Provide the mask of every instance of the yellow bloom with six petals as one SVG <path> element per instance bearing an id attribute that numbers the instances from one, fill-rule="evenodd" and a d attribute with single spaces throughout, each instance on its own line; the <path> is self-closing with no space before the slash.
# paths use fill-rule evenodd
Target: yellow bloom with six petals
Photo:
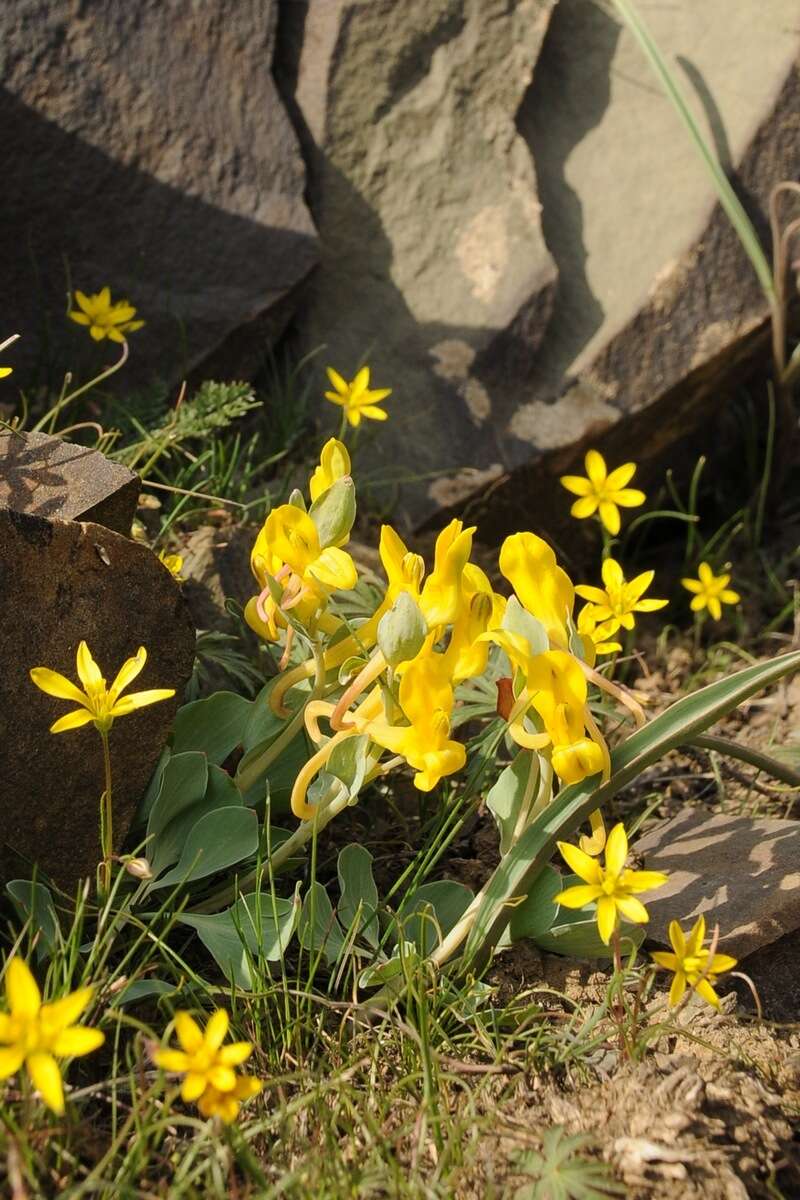
<path id="1" fill-rule="evenodd" d="M 618 534 L 621 526 L 619 507 L 635 507 L 645 503 L 646 496 L 642 491 L 627 487 L 636 471 L 635 463 L 626 463 L 609 473 L 604 459 L 597 450 L 589 450 L 585 457 L 586 477 L 568 475 L 561 477 L 560 482 L 569 491 L 579 497 L 572 505 L 571 515 L 579 519 L 589 518 L 597 512 L 603 525 L 612 536 Z"/>
<path id="2" fill-rule="evenodd" d="M 370 371 L 369 367 L 363 366 L 349 383 L 333 368 L 327 367 L 327 375 L 334 390 L 324 392 L 325 398 L 343 408 L 347 423 L 356 428 L 364 418 L 382 421 L 388 419 L 388 413 L 378 405 L 391 394 L 391 389 L 369 389 Z"/>
<path id="3" fill-rule="evenodd" d="M 229 1017 L 225 1010 L 220 1009 L 212 1013 L 204 1032 L 188 1012 L 180 1011 L 175 1015 L 175 1030 L 181 1050 L 163 1049 L 156 1052 L 154 1058 L 156 1065 L 166 1071 L 184 1075 L 180 1096 L 186 1103 L 196 1103 L 202 1115 L 207 1117 L 218 1116 L 227 1123 L 236 1119 L 242 1101 L 258 1093 L 262 1087 L 261 1081 L 252 1076 L 237 1076 L 235 1069 L 250 1057 L 254 1048 L 252 1043 L 241 1041 L 222 1046 L 229 1029 Z"/>
<path id="4" fill-rule="evenodd" d="M 582 639 L 584 650 L 584 656 L 589 666 L 594 666 L 597 655 L 618 652 L 622 650 L 622 646 L 620 642 L 613 640 L 620 624 L 614 619 L 600 620 L 593 604 L 586 604 L 577 615 L 577 632 Z"/>
<path id="5" fill-rule="evenodd" d="M 147 656 L 146 648 L 142 647 L 123 664 L 109 689 L 85 641 L 81 641 L 77 650 L 76 667 L 83 691 L 61 674 L 45 667 L 34 668 L 29 672 L 33 683 L 46 694 L 76 703 L 80 707 L 57 720 L 50 728 L 51 734 L 78 728 L 92 721 L 100 733 L 108 733 L 116 719 L 143 707 L 172 697 L 175 693 L 174 689 L 152 689 L 122 697 L 121 693 L 128 687 L 144 668 Z"/>
<path id="6" fill-rule="evenodd" d="M 69 316 L 75 323 L 88 327 L 91 337 L 97 342 L 106 338 L 117 343 L 123 343 L 126 339 L 125 335 L 136 331 L 144 326 L 144 320 L 133 320 L 137 310 L 126 299 L 112 304 L 110 290 L 107 286 L 96 294 L 88 295 L 77 289 L 75 293 L 76 308 L 69 312 Z"/>
<path id="7" fill-rule="evenodd" d="M 576 594 L 593 604 L 593 615 L 599 623 L 615 620 L 619 627 L 632 631 L 635 623 L 635 613 L 656 611 L 666 606 L 669 601 L 643 598 L 653 580 L 655 572 L 651 569 L 626 582 L 620 563 L 609 557 L 604 560 L 601 571 L 605 590 L 585 585 L 576 586 Z"/>
<path id="8" fill-rule="evenodd" d="M 675 973 L 669 995 L 669 1002 L 672 1007 L 679 1002 L 688 986 L 694 990 L 713 1007 L 720 1009 L 720 1000 L 713 987 L 719 975 L 732 969 L 737 963 L 736 958 L 723 954 L 715 954 L 709 964 L 710 949 L 703 948 L 706 927 L 705 918 L 700 915 L 688 935 L 684 934 L 677 920 L 670 921 L 668 933 L 674 952 L 654 952 L 651 957 L 660 966 Z"/>
<path id="9" fill-rule="evenodd" d="M 84 987 L 60 999 L 44 1004 L 36 981 L 26 964 L 17 956 L 7 963 L 5 979 L 6 996 L 9 1012 L 0 1014 L 0 1079 L 8 1078 L 24 1066 L 34 1086 L 39 1090 L 46 1105 L 59 1116 L 64 1113 L 64 1098 L 62 1078 L 57 1059 L 82 1056 L 91 1053 L 103 1044 L 105 1037 L 100 1030 L 74 1024 L 92 1000 L 93 988 Z"/>
<path id="10" fill-rule="evenodd" d="M 706 608 L 715 620 L 720 620 L 722 613 L 722 604 L 737 604 L 741 598 L 739 594 L 728 587 L 731 577 L 728 572 L 716 577 L 707 562 L 701 562 L 698 569 L 698 579 L 685 578 L 681 580 L 683 587 L 693 594 L 690 606 L 693 611 L 698 612 Z"/>
<path id="11" fill-rule="evenodd" d="M 553 902 L 574 909 L 581 909 L 590 904 L 596 905 L 596 915 L 599 934 L 603 942 L 608 945 L 621 917 L 635 924 L 645 924 L 649 919 L 647 910 L 634 894 L 658 888 L 668 880 L 662 872 L 630 870 L 625 865 L 628 854 L 628 841 L 624 827 L 620 822 L 610 832 L 605 849 L 605 865 L 601 866 L 599 862 L 574 845 L 558 841 L 558 848 L 562 856 L 574 873 L 584 880 L 583 884 L 569 887 L 552 898 Z"/>

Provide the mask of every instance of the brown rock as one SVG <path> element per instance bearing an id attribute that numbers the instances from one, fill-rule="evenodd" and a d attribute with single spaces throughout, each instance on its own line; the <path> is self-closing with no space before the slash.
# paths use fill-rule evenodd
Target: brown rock
<path id="1" fill-rule="evenodd" d="M 99 856 L 98 816 L 103 777 L 101 743 L 93 725 L 56 735 L 47 732 L 53 721 L 69 710 L 69 704 L 41 693 L 28 678 L 31 666 L 48 666 L 77 681 L 74 656 L 79 642 L 85 639 L 109 683 L 125 659 L 144 644 L 148 652 L 147 664 L 131 690 L 171 686 L 177 696 L 118 719 L 110 734 L 116 842 L 119 847 L 160 754 L 193 664 L 194 633 L 180 588 L 150 550 L 96 524 L 70 522 L 0 509 L 0 604 L 3 614 L 0 689 L 0 739 L 3 748 L 0 775 L 0 877 L 29 876 L 32 862 L 66 888 L 93 872 Z"/>
<path id="2" fill-rule="evenodd" d="M 108 284 L 113 298 L 128 297 L 148 324 L 131 337 L 131 359 L 125 370 L 126 383 L 157 377 L 178 380 L 233 333 L 249 325 L 249 336 L 239 335 L 228 371 L 240 377 L 291 314 L 282 301 L 316 262 L 316 235 L 303 199 L 305 174 L 295 137 L 271 75 L 278 0 L 220 0 L 214 4 L 175 0 L 140 0 L 135 5 L 99 0 L 89 5 L 67 0 L 17 0 L 0 6 L 0 107 L 5 218 L 0 225 L 0 253 L 6 269 L 0 303 L 0 330 L 24 335 L 13 349 L 14 383 L 59 385 L 65 367 L 88 379 L 112 359 L 118 348 L 93 344 L 83 329 L 64 318 L 64 293 L 69 285 L 90 292 Z M 275 312 L 272 329 L 262 314 Z"/>
<path id="3" fill-rule="evenodd" d="M 754 820 L 743 816 L 707 815 L 689 809 L 652 831 L 638 842 L 635 850 L 644 857 L 647 869 L 668 872 L 669 883 L 644 897 L 650 917 L 647 935 L 667 944 L 669 921 L 677 919 L 686 930 L 700 914 L 705 915 L 708 934 L 718 922 L 720 929 L 719 949 L 740 959 L 800 927 L 800 822 L 767 818 Z"/>
<path id="4" fill-rule="evenodd" d="M 99 452 L 42 433 L 21 433 L 0 429 L 0 506 L 45 517 L 90 521 L 127 536 L 130 532 L 139 492 L 139 477 L 123 466 L 112 462 Z"/>

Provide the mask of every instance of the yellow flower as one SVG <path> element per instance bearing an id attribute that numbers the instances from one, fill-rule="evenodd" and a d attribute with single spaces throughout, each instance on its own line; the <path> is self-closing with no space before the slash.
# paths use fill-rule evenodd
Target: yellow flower
<path id="1" fill-rule="evenodd" d="M 585 658 L 589 665 L 593 666 L 597 655 L 618 652 L 622 650 L 622 646 L 620 642 L 612 640 L 619 628 L 619 623 L 616 619 L 599 620 L 594 604 L 586 604 L 578 614 L 577 623 L 577 631 L 583 641 Z"/>
<path id="2" fill-rule="evenodd" d="M 472 547 L 472 542 L 475 526 L 464 529 L 462 520 L 454 519 L 437 536 L 434 553 L 434 568 L 423 584 L 419 597 L 419 605 L 430 630 L 452 623 L 456 620 L 464 605 L 463 577 Z"/>
<path id="3" fill-rule="evenodd" d="M 80 642 L 77 652 L 77 673 L 84 691 L 60 674 L 45 667 L 37 667 L 30 671 L 32 682 L 47 694 L 82 706 L 59 719 L 50 728 L 51 734 L 78 728 L 92 721 L 101 733 L 109 732 L 115 719 L 148 705 L 174 696 L 174 689 L 153 689 L 120 697 L 121 692 L 137 677 L 145 665 L 147 653 L 144 647 L 140 647 L 135 656 L 125 661 L 109 689 L 84 640 Z"/>
<path id="4" fill-rule="evenodd" d="M 112 304 L 109 287 L 105 287 L 99 292 L 89 296 L 78 290 L 74 293 L 78 308 L 69 312 L 70 319 L 79 324 L 88 327 L 91 336 L 96 342 L 106 338 L 117 343 L 124 343 L 125 336 L 143 327 L 145 321 L 133 319 L 137 311 L 126 299 Z"/>
<path id="5" fill-rule="evenodd" d="M 351 474 L 351 461 L 346 446 L 336 438 L 331 438 L 324 445 L 320 455 L 320 462 L 310 477 L 309 486 L 311 501 L 315 501 L 327 491 L 336 481 Z"/>
<path id="6" fill-rule="evenodd" d="M 8 376 L 13 372 L 13 368 L 9 367 L 0 366 L 0 379 Z"/>
<path id="7" fill-rule="evenodd" d="M 159 560 L 178 582 L 183 582 L 181 571 L 183 566 L 184 560 L 182 556 L 178 554 L 170 554 L 163 548 L 158 555 Z"/>
<path id="8" fill-rule="evenodd" d="M 602 578 L 606 590 L 584 585 L 577 586 L 575 590 L 580 597 L 591 602 L 593 606 L 593 615 L 600 623 L 614 618 L 623 629 L 631 630 L 635 626 L 634 613 L 655 611 L 667 606 L 668 600 L 644 599 L 643 595 L 652 583 L 655 572 L 651 570 L 642 573 L 630 581 L 626 581 L 620 563 L 609 557 L 602 563 Z"/>
<path id="9" fill-rule="evenodd" d="M 485 573 L 474 564 L 467 563 L 463 569 L 462 584 L 463 603 L 461 611 L 454 622 L 445 656 L 453 683 L 457 684 L 467 679 L 481 675 L 486 669 L 490 645 L 483 636 L 486 632 L 500 627 L 506 606 L 506 598 L 494 592 Z"/>
<path id="10" fill-rule="evenodd" d="M 605 867 L 573 844 L 557 842 L 560 853 L 574 873 L 585 881 L 582 885 L 572 886 L 553 897 L 554 903 L 578 910 L 589 904 L 596 904 L 596 914 L 599 934 L 605 945 L 610 942 L 620 915 L 632 923 L 643 924 L 649 920 L 647 910 L 633 893 L 649 891 L 664 884 L 668 879 L 664 873 L 652 871 L 636 871 L 626 868 L 625 864 L 628 854 L 628 842 L 624 827 L 620 822 L 612 830 L 608 837 L 605 850 Z"/>
<path id="11" fill-rule="evenodd" d="M 408 592 L 414 599 L 418 600 L 425 572 L 425 565 L 422 556 L 410 551 L 395 530 L 390 525 L 382 525 L 379 544 L 379 553 L 387 578 L 387 590 L 384 604 L 386 609 L 390 608 L 401 592 Z"/>
<path id="12" fill-rule="evenodd" d="M 324 392 L 325 398 L 344 409 L 345 416 L 351 426 L 356 427 L 360 424 L 362 417 L 382 421 L 388 419 L 388 413 L 378 405 L 391 394 L 391 389 L 369 389 L 370 368 L 366 366 L 359 370 L 353 380 L 347 383 L 341 375 L 332 368 L 327 367 L 327 374 L 334 390 Z"/>
<path id="13" fill-rule="evenodd" d="M 242 1101 L 258 1093 L 263 1085 L 257 1078 L 250 1076 L 237 1076 L 234 1068 L 245 1062 L 253 1052 L 253 1045 L 248 1042 L 236 1042 L 222 1046 L 228 1031 L 229 1019 L 226 1010 L 218 1009 L 211 1015 L 204 1032 L 188 1012 L 180 1011 L 175 1015 L 175 1029 L 181 1049 L 165 1049 L 157 1051 L 154 1057 L 156 1065 L 167 1071 L 184 1075 L 180 1096 L 187 1103 L 196 1103 L 203 1116 L 220 1116 L 227 1124 L 236 1119 Z"/>
<path id="14" fill-rule="evenodd" d="M 728 573 L 715 577 L 709 564 L 703 561 L 698 568 L 699 579 L 684 578 L 681 580 L 683 587 L 694 594 L 690 606 L 693 611 L 697 612 L 707 608 L 710 614 L 716 620 L 720 620 L 722 613 L 722 604 L 737 604 L 741 595 L 727 587 L 732 576 Z"/>
<path id="15" fill-rule="evenodd" d="M 271 511 L 255 542 L 251 555 L 251 567 L 262 589 L 259 596 L 251 598 L 245 609 L 245 620 L 255 632 L 268 640 L 277 641 L 279 624 L 286 624 L 281 610 L 294 609 L 299 622 L 306 623 L 313 619 L 326 604 L 331 591 L 352 589 L 357 581 L 357 572 L 354 562 L 347 552 L 335 546 L 321 547 L 316 526 L 310 515 L 291 504 L 285 504 Z M 277 604 L 269 588 L 269 578 L 281 585 L 282 593 L 281 603 Z"/>
<path id="16" fill-rule="evenodd" d="M 702 948 L 705 937 L 705 919 L 701 914 L 686 937 L 675 919 L 669 924 L 669 936 L 674 952 L 653 952 L 652 957 L 658 965 L 674 973 L 669 998 L 670 1005 L 675 1006 L 684 995 L 687 985 L 693 989 L 712 1006 L 718 1009 L 721 1004 L 713 986 L 719 975 L 732 969 L 738 963 L 734 957 L 716 953 L 709 965 L 709 949 Z"/>
<path id="17" fill-rule="evenodd" d="M 571 615 L 574 603 L 574 588 L 568 576 L 557 563 L 555 553 L 544 540 L 530 532 L 522 532 L 507 537 L 502 545 L 499 557 L 500 571 L 511 584 L 520 602 L 545 628 L 552 644 L 564 648 L 568 645 L 567 619 Z"/>
<path id="18" fill-rule="evenodd" d="M 414 784 L 421 791 L 431 791 L 441 778 L 463 768 L 467 752 L 462 744 L 450 739 L 450 720 L 454 699 L 448 666 L 443 655 L 427 652 L 410 661 L 404 669 L 399 688 L 399 705 L 410 724 L 406 726 L 391 724 L 385 718 L 363 722 L 362 730 L 376 743 L 394 754 L 402 755 L 415 771 Z"/>
<path id="19" fill-rule="evenodd" d="M 635 463 L 627 463 L 608 473 L 605 461 L 597 450 L 589 450 L 585 457 L 587 477 L 564 475 L 560 481 L 567 490 L 579 497 L 572 505 L 571 515 L 579 519 L 591 517 L 599 510 L 600 521 L 611 535 L 618 535 L 621 525 L 619 507 L 635 507 L 645 503 L 646 496 L 640 490 L 627 487 L 636 470 Z"/>
<path id="20" fill-rule="evenodd" d="M 82 988 L 58 1000 L 43 1005 L 40 991 L 30 970 L 21 959 L 15 957 L 7 964 L 5 982 L 6 998 L 10 1013 L 0 1013 L 0 1079 L 8 1078 L 24 1066 L 35 1088 L 39 1090 L 46 1105 L 60 1116 L 64 1111 L 64 1097 L 61 1073 L 56 1059 L 81 1056 L 91 1053 L 104 1043 L 104 1035 L 100 1030 L 74 1024 L 90 1003 L 93 993 L 92 987 Z"/>

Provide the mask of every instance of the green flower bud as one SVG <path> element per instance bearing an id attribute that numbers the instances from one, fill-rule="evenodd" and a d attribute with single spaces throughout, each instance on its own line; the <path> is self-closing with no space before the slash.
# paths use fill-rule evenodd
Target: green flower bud
<path id="1" fill-rule="evenodd" d="M 390 666 L 394 667 L 415 657 L 421 649 L 427 635 L 427 624 L 418 605 L 409 593 L 401 592 L 397 597 L 392 607 L 381 619 L 378 625 L 377 636 L 378 645 Z"/>
<path id="2" fill-rule="evenodd" d="M 347 543 L 356 515 L 355 487 L 351 477 L 346 476 L 337 480 L 314 502 L 309 512 L 318 532 L 320 547 L 324 549 L 330 546 L 339 547 Z"/>

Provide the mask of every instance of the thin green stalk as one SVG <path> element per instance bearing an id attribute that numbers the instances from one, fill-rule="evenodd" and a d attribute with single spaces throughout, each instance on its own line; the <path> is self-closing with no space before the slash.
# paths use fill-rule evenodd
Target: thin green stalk
<path id="1" fill-rule="evenodd" d="M 113 816 L 111 764 L 108 731 L 100 730 L 103 752 L 105 787 L 101 800 L 100 825 L 101 849 L 102 860 L 100 868 L 100 892 L 103 897 L 107 895 L 111 885 L 113 846 Z"/>
<path id="2" fill-rule="evenodd" d="M 118 371 L 126 363 L 129 353 L 128 341 L 123 341 L 121 356 L 115 363 L 85 384 L 67 395 L 62 395 L 56 405 L 39 420 L 33 427 L 32 432 L 39 432 L 49 423 L 48 433 L 54 432 L 57 417 L 66 406 L 93 387 L 102 382 Z"/>

